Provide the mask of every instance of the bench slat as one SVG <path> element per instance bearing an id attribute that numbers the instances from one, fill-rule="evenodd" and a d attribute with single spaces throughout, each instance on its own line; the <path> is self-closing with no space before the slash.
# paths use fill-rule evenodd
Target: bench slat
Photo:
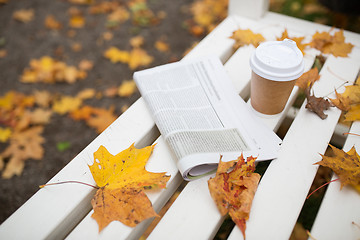
<path id="1" fill-rule="evenodd" d="M 232 48 L 233 40 L 228 38 L 232 33 L 236 26 L 231 18 L 227 18 L 192 50 L 184 59 L 185 61 L 194 57 L 205 56 L 209 54 L 213 54 L 225 61 L 232 52 Z M 99 235 L 97 231 L 97 224 L 95 220 L 91 218 L 92 211 L 91 211 L 78 226 L 69 234 L 68 239 L 77 239 L 82 236 L 84 236 L 84 232 L 86 232 L 86 238 L 89 239 L 99 238 L 104 239 L 108 239 L 114 236 L 118 238 L 138 238 L 146 228 L 146 226 L 152 221 L 150 220 L 145 222 L 134 228 L 127 227 L 119 222 L 113 222 L 105 229 Z M 169 168 L 171 169 L 164 168 L 169 174 L 174 175 L 178 172 L 175 164 L 175 160 L 172 157 L 166 144 L 161 136 L 151 157 L 157 160 L 156 166 L 160 167 L 169 165 L 169 161 L 176 168 Z M 178 178 L 170 180 L 167 186 L 167 189 L 149 196 L 149 197 L 153 204 L 156 211 L 160 210 L 160 209 L 175 191 L 177 186 L 181 183 L 182 179 Z M 123 134 L 120 132 L 116 132 L 115 134 Z M 208 50 L 212 48 L 212 52 Z M 141 110 L 137 113 L 141 114 Z M 160 149 L 157 152 L 156 149 Z"/>
<path id="2" fill-rule="evenodd" d="M 0 239 L 7 239 L 12 238 L 19 239 L 29 239 L 62 238 L 91 210 L 90 200 L 94 194 L 94 190 L 86 186 L 75 184 L 65 184 L 56 186 L 46 187 L 40 190 L 34 195 L 21 207 L 0 226 Z M 129 108 L 129 109 L 108 128 L 102 133 L 80 153 L 55 176 L 48 183 L 73 180 L 93 184 L 95 184 L 87 165 L 92 162 L 94 153 L 100 145 L 104 145 L 113 154 L 117 153 L 123 145 L 125 150 L 132 142 L 138 142 L 145 144 L 146 139 L 155 139 L 156 128 L 142 99 L 140 99 Z M 143 118 L 138 118 L 138 112 L 142 112 Z M 18 230 L 21 225 L 21 231 Z M 121 134 L 113 134 L 117 132 Z"/>
<path id="3" fill-rule="evenodd" d="M 335 108 L 325 111 L 328 115 L 327 119 L 323 120 L 304 108 L 305 102 L 296 117 L 284 139 L 278 158 L 270 164 L 262 178 L 255 196 L 249 220 L 248 219 L 246 234 L 249 239 L 255 238 L 260 239 L 288 239 L 292 231 L 316 173 L 318 165 L 312 165 L 322 159 L 319 153 L 324 153 L 332 135 L 339 118 L 341 113 L 339 109 Z M 314 84 L 313 88 L 316 96 L 325 96 L 343 83 L 343 80 L 339 79 L 332 74 L 332 72 L 341 73 L 342 77 L 350 81 L 354 81 L 359 70 L 360 62 L 355 62 L 347 58 L 337 58 L 329 56 L 320 73 L 321 77 L 319 81 Z M 235 228 L 228 239 L 242 239 L 242 234 L 238 228 Z M 335 98 L 334 94 L 330 97 Z"/>
<path id="4" fill-rule="evenodd" d="M 329 185 L 323 200 L 311 231 L 312 236 L 317 239 L 326 239 L 330 240 L 334 239 L 344 239 L 355 240 L 360 238 L 360 194 L 350 186 L 346 186 L 340 191 L 340 182 L 338 181 L 332 183 Z M 344 151 L 349 151 L 354 145 L 358 153 L 360 148 L 360 140 L 358 136 L 349 135 L 344 146 Z M 353 133 L 360 133 L 360 122 L 353 122 L 350 132 Z M 338 178 L 335 174 L 332 180 Z M 357 225 L 353 224 L 352 222 L 356 223 Z"/>
<path id="5" fill-rule="evenodd" d="M 165 238 L 170 231 L 173 239 L 209 239 L 213 237 L 222 223 L 223 217 L 219 213 L 209 193 L 207 185 L 208 176 L 203 178 L 189 183 L 184 189 L 168 211 L 147 239 L 160 239 Z M 234 84 L 237 91 L 242 92 L 244 88 L 247 88 L 250 79 L 251 71 L 248 61 L 252 51 L 256 48 L 249 46 L 240 48 L 225 64 L 225 68 Z M 275 118 L 262 119 L 271 127 L 274 128 L 278 125 L 278 121 L 282 119 L 281 115 L 285 115 L 285 111 Z M 307 69 L 310 69 L 313 62 L 314 56 L 305 60 Z M 293 101 L 296 97 L 297 87 L 291 97 Z M 252 24 L 256 23 L 252 21 L 248 21 L 246 27 Z M 275 29 L 280 33 L 284 30 L 282 29 Z"/>

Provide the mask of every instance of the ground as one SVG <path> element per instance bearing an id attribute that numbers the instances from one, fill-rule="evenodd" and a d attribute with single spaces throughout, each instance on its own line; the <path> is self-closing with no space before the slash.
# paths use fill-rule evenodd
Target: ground
<path id="1" fill-rule="evenodd" d="M 200 39 L 195 37 L 184 27 L 184 21 L 192 17 L 188 8 L 193 0 L 179 1 L 153 0 L 148 1 L 148 7 L 156 14 L 164 15 L 158 24 L 141 27 L 133 24 L 130 20 L 112 29 L 106 27 L 106 14 L 93 15 L 88 12 L 89 5 L 77 5 L 65 0 L 56 0 L 52 1 L 44 0 L 9 0 L 6 4 L 0 5 L 0 50 L 6 50 L 6 57 L 0 58 L 0 96 L 5 95 L 8 91 L 13 90 L 27 94 L 32 94 L 34 90 L 47 90 L 54 94 L 71 95 L 73 96 L 85 88 L 94 88 L 98 90 L 104 90 L 113 86 L 119 86 L 122 81 L 132 79 L 133 72 L 147 67 L 141 67 L 132 70 L 125 64 L 119 63 L 113 64 L 103 56 L 104 51 L 112 45 L 124 50 L 131 50 L 129 42 L 130 38 L 141 35 L 145 39 L 143 48 L 155 59 L 148 67 L 154 66 L 181 59 L 185 51 Z M 27 160 L 22 174 L 8 179 L 0 179 L 0 224 L 33 195 L 39 188 L 38 186 L 47 182 L 70 161 L 98 135 L 96 131 L 90 128 L 83 122 L 74 121 L 65 115 L 53 114 L 50 123 L 46 125 L 43 135 L 46 140 L 43 146 L 46 151 L 42 160 Z M 73 84 L 62 83 L 50 84 L 41 83 L 27 84 L 19 81 L 24 69 L 28 67 L 31 59 L 38 59 L 43 56 L 50 56 L 69 65 L 77 65 L 81 60 L 86 59 L 94 63 L 93 69 L 88 72 L 88 76 L 83 80 L 78 81 Z M 139 98 L 140 94 L 136 91 L 131 97 L 122 97 L 95 99 L 88 100 L 86 103 L 92 106 L 107 108 L 114 106 L 116 115 L 121 115 L 123 106 L 129 106 Z M 72 6 L 83 12 L 86 22 L 85 26 L 80 28 L 72 28 L 68 26 L 69 18 L 69 10 Z M 20 9 L 34 9 L 35 13 L 32 21 L 25 23 L 13 20 L 13 13 Z M 64 27 L 58 31 L 46 29 L 44 23 L 46 16 L 52 14 Z M 154 47 L 154 43 L 162 38 L 169 44 L 169 51 L 165 52 L 158 51 Z M 71 147 L 61 153 L 56 146 L 58 142 L 69 142 Z M 103 32 L 110 32 L 114 35 L 111 40 L 102 40 Z M 72 48 L 75 42 L 81 46 L 81 50 L 75 51 Z M 0 153 L 8 145 L 0 142 Z M 121 1 L 125 4 L 130 1 Z M 74 32 L 75 36 L 69 37 Z"/>

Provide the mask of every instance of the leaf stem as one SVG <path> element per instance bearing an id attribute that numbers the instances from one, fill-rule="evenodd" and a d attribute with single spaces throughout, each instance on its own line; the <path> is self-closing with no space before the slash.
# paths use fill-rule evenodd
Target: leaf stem
<path id="1" fill-rule="evenodd" d="M 360 134 L 353 133 L 347 132 L 348 133 L 343 133 L 343 135 L 351 135 L 360 136 Z"/>
<path id="2" fill-rule="evenodd" d="M 47 187 L 46 186 L 56 185 L 68 183 L 76 183 L 81 184 L 97 189 L 99 189 L 99 187 L 86 183 L 78 181 L 64 181 L 62 182 L 52 183 L 41 185 L 40 184 L 39 188 Z"/>
<path id="3" fill-rule="evenodd" d="M 340 180 L 339 178 L 337 179 L 335 179 L 324 184 L 319 187 L 309 194 L 306 199 L 309 199 L 310 196 L 323 187 L 333 182 Z"/>

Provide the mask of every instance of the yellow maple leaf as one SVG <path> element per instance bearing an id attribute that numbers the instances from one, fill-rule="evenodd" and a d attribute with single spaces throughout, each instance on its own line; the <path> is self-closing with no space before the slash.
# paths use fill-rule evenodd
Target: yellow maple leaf
<path id="1" fill-rule="evenodd" d="M 105 58 L 110 59 L 111 62 L 113 63 L 122 62 L 120 63 L 125 63 L 129 62 L 130 58 L 130 56 L 129 52 L 125 51 L 123 51 L 115 47 L 111 47 L 105 51 L 104 56 Z"/>
<path id="2" fill-rule="evenodd" d="M 248 29 L 239 29 L 235 31 L 234 31 L 232 36 L 230 38 L 235 40 L 233 47 L 235 50 L 245 45 L 250 45 L 250 44 L 256 47 L 262 42 L 266 40 L 265 39 L 261 34 L 254 33 L 252 30 Z"/>
<path id="3" fill-rule="evenodd" d="M 11 136 L 12 132 L 11 128 L 4 128 L 0 127 L 0 142 L 3 142 L 4 143 L 8 141 L 8 140 Z"/>
<path id="4" fill-rule="evenodd" d="M 313 47 L 317 49 L 326 54 L 331 54 L 337 57 L 347 57 L 350 52 L 352 51 L 353 45 L 350 43 L 345 43 L 345 38 L 343 34 L 343 30 L 339 30 L 341 31 L 335 32 L 333 36 L 328 32 L 317 32 L 312 36 L 312 40 L 310 44 Z"/>
<path id="5" fill-rule="evenodd" d="M 85 18 L 81 15 L 74 15 L 70 17 L 69 23 L 70 27 L 75 28 L 82 28 L 85 24 Z"/>
<path id="6" fill-rule="evenodd" d="M 345 114 L 344 117 L 345 117 L 344 121 L 353 121 L 360 120 L 360 104 L 355 104 L 357 105 L 351 105 L 349 109 Z"/>
<path id="7" fill-rule="evenodd" d="M 340 180 L 341 184 L 341 188 L 348 184 L 352 186 L 360 193 L 360 157 L 353 146 L 350 151 L 346 152 L 331 145 L 330 146 L 334 153 L 332 157 L 321 155 L 323 157 L 321 161 L 315 163 L 323 166 L 331 168 L 338 176 Z"/>
<path id="8" fill-rule="evenodd" d="M 132 70 L 137 68 L 141 66 L 148 66 L 153 61 L 153 57 L 149 55 L 148 55 L 146 51 L 140 48 L 134 48 L 130 53 L 130 58 L 128 63 L 130 68 Z"/>
<path id="9" fill-rule="evenodd" d="M 256 158 L 248 157 L 246 163 L 242 154 L 236 161 L 224 162 L 220 161 L 217 172 L 215 177 L 208 180 L 208 185 L 210 193 L 218 208 L 221 214 L 224 215 L 228 213 L 232 219 L 241 230 L 245 239 L 246 221 L 248 220 L 253 199 L 260 179 L 260 174 L 254 173 L 255 167 L 255 162 Z M 228 172 L 231 167 L 235 165 L 233 164 L 236 163 L 235 167 L 229 172 Z"/>
<path id="10" fill-rule="evenodd" d="M 80 98 L 67 96 L 63 96 L 58 100 L 54 102 L 52 107 L 53 111 L 60 114 L 64 114 L 75 110 L 79 108 L 81 106 L 82 102 L 82 101 Z"/>
<path id="11" fill-rule="evenodd" d="M 157 40 L 155 43 L 155 47 L 158 51 L 162 52 L 166 52 L 169 51 L 170 48 L 168 44 L 162 40 Z"/>
<path id="12" fill-rule="evenodd" d="M 278 41 L 281 41 L 287 38 L 288 39 L 290 39 L 296 42 L 297 46 L 302 53 L 303 53 L 304 56 L 305 52 L 304 53 L 305 47 L 309 44 L 305 44 L 301 42 L 306 38 L 304 37 L 289 37 L 287 29 L 285 29 L 280 38 L 277 38 Z"/>
<path id="13" fill-rule="evenodd" d="M 127 81 L 123 81 L 119 88 L 118 89 L 118 95 L 121 97 L 128 97 L 132 95 L 135 91 L 137 88 L 136 89 L 136 84 L 133 80 L 129 80 Z"/>
<path id="14" fill-rule="evenodd" d="M 61 23 L 57 20 L 55 18 L 53 15 L 48 15 L 45 19 L 44 25 L 45 23 L 46 28 L 54 30 L 59 30 L 63 27 Z"/>
<path id="15" fill-rule="evenodd" d="M 148 189 L 157 189 L 164 188 L 170 177 L 163 173 L 154 173 L 146 171 L 145 166 L 152 152 L 155 145 L 139 149 L 135 148 L 133 143 L 129 148 L 115 155 L 110 154 L 104 146 L 100 146 L 98 150 L 94 153 L 94 164 L 89 166 L 90 170 L 99 189 L 91 202 L 94 210 L 92 217 L 97 221 L 100 231 L 110 223 L 115 220 L 120 221 L 129 226 L 135 226 L 142 221 L 150 217 L 158 216 L 152 208 L 151 203 L 144 192 L 141 190 Z"/>

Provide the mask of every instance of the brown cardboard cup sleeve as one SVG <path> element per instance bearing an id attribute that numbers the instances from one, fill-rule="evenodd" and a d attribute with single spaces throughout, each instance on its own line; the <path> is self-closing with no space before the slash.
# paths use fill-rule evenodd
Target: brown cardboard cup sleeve
<path id="1" fill-rule="evenodd" d="M 295 83 L 296 79 L 301 76 L 304 71 L 304 67 L 303 56 L 301 52 L 297 47 L 295 42 L 288 39 L 281 41 L 271 41 L 260 44 L 253 54 L 250 59 L 250 65 L 252 70 L 251 85 L 251 106 L 259 113 L 271 115 L 282 112 L 287 102 Z"/>

